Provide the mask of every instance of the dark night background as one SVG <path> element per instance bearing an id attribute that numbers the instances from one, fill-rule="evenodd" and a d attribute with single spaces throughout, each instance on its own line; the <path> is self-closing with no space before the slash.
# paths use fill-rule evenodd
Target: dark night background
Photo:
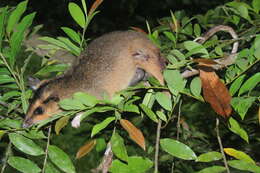
<path id="1" fill-rule="evenodd" d="M 115 30 L 127 29 L 132 26 L 139 27 L 143 29 L 146 29 L 145 21 L 147 20 L 152 28 L 157 25 L 157 20 L 163 17 L 170 16 L 170 10 L 174 12 L 178 10 L 184 10 L 189 17 L 195 14 L 201 14 L 205 13 L 209 9 L 213 9 L 215 6 L 223 4 L 229 0 L 218 0 L 214 1 L 202 0 L 136 0 L 104 0 L 98 9 L 100 13 L 94 17 L 94 19 L 89 26 L 87 35 L 100 35 L 103 33 Z M 59 28 L 62 26 L 67 26 L 71 27 L 75 29 L 80 29 L 73 20 L 69 14 L 67 7 L 70 0 L 30 0 L 27 13 L 35 11 L 37 12 L 36 19 L 34 20 L 35 24 L 44 24 L 44 28 L 40 31 L 46 33 L 53 35 L 58 35 L 63 34 Z M 0 6 L 10 5 L 9 6 L 18 4 L 21 0 L 1 0 Z M 87 3 L 88 10 L 94 1 L 94 0 L 88 0 Z M 75 0 L 76 3 L 81 6 L 81 0 Z"/>

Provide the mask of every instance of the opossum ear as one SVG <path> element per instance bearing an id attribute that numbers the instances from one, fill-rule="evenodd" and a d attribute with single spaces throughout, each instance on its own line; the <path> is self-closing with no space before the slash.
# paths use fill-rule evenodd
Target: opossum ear
<path id="1" fill-rule="evenodd" d="M 28 84 L 31 89 L 34 90 L 34 91 L 38 89 L 41 83 L 41 82 L 38 78 L 32 77 L 28 77 Z"/>

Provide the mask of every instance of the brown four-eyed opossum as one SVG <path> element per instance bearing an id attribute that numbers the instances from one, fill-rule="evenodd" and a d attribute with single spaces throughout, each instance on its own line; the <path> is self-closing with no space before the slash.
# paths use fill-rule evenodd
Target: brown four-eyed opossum
<path id="1" fill-rule="evenodd" d="M 31 102 L 25 119 L 22 127 L 29 127 L 34 124 L 51 116 L 60 111 L 58 104 L 59 100 L 70 97 L 76 92 L 86 92 L 99 98 L 105 93 L 112 97 L 114 93 L 126 88 L 130 85 L 133 85 L 142 80 L 146 72 L 154 76 L 163 86 L 164 82 L 162 72 L 164 65 L 164 61 L 161 56 L 160 51 L 144 34 L 133 31 L 116 31 L 102 36 L 92 41 L 88 46 L 86 50 L 82 52 L 77 63 L 72 68 L 69 72 L 61 77 L 42 82 L 37 88 Z"/>

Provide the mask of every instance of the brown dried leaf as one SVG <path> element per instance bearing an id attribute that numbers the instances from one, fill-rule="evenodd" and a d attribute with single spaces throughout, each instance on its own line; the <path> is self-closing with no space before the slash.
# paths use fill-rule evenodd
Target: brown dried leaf
<path id="1" fill-rule="evenodd" d="M 141 33 L 147 34 L 144 30 L 138 27 L 129 27 L 133 30 Z"/>
<path id="2" fill-rule="evenodd" d="M 104 0 L 96 0 L 92 5 L 88 14 L 88 16 L 92 16 L 91 15 L 96 9 L 103 1 Z"/>
<path id="3" fill-rule="evenodd" d="M 61 118 L 56 122 L 55 127 L 55 131 L 58 136 L 62 128 L 64 128 L 68 123 L 68 121 L 70 117 L 68 116 L 66 116 Z"/>
<path id="4" fill-rule="evenodd" d="M 180 30 L 180 23 L 181 22 L 177 21 L 174 23 L 175 22 L 170 22 L 169 24 L 172 31 L 177 32 Z"/>
<path id="5" fill-rule="evenodd" d="M 123 119 L 121 119 L 120 122 L 121 126 L 129 133 L 130 138 L 134 141 L 144 150 L 145 150 L 145 140 L 143 135 L 141 131 L 134 126 L 130 121 Z"/>
<path id="6" fill-rule="evenodd" d="M 215 65 L 218 63 L 210 59 L 196 58 L 198 59 L 193 59 L 193 61 L 199 63 L 199 65 L 210 66 Z"/>
<path id="7" fill-rule="evenodd" d="M 86 143 L 82 146 L 81 146 L 76 155 L 76 159 L 78 159 L 84 156 L 90 152 L 94 147 L 96 144 L 96 140 L 94 139 L 95 140 L 91 140 Z"/>
<path id="8" fill-rule="evenodd" d="M 211 106 L 217 114 L 218 114 L 225 117 L 229 117 L 232 111 L 231 104 L 230 106 L 231 98 L 232 98 L 229 92 L 224 83 L 221 82 L 219 78 L 214 71 L 210 68 L 201 66 L 199 70 L 200 72 L 200 78 L 202 82 L 203 95 L 205 100 L 210 103 Z"/>

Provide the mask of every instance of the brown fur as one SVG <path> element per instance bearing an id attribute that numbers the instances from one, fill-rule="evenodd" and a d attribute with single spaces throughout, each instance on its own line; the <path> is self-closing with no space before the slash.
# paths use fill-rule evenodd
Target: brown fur
<path id="1" fill-rule="evenodd" d="M 118 32 L 113 32 L 100 37 L 91 42 L 79 58 L 79 60 L 68 73 L 61 77 L 45 82 L 38 88 L 32 101 L 25 119 L 24 127 L 27 127 L 46 118 L 51 116 L 59 110 L 57 103 L 57 101 L 52 101 L 52 98 L 57 98 L 61 100 L 72 96 L 72 94 L 79 91 L 86 92 L 95 96 L 101 98 L 104 93 L 107 93 L 111 97 L 114 93 L 126 88 L 127 88 L 135 75 L 137 68 L 143 69 L 158 79 L 161 84 L 164 84 L 162 72 L 163 67 L 163 61 L 160 55 L 160 51 L 144 34 L 131 31 L 116 31 Z M 34 112 L 39 106 L 44 109 L 44 113 L 40 115 L 35 115 Z M 44 102 L 48 97 L 50 101 L 46 105 Z"/>

